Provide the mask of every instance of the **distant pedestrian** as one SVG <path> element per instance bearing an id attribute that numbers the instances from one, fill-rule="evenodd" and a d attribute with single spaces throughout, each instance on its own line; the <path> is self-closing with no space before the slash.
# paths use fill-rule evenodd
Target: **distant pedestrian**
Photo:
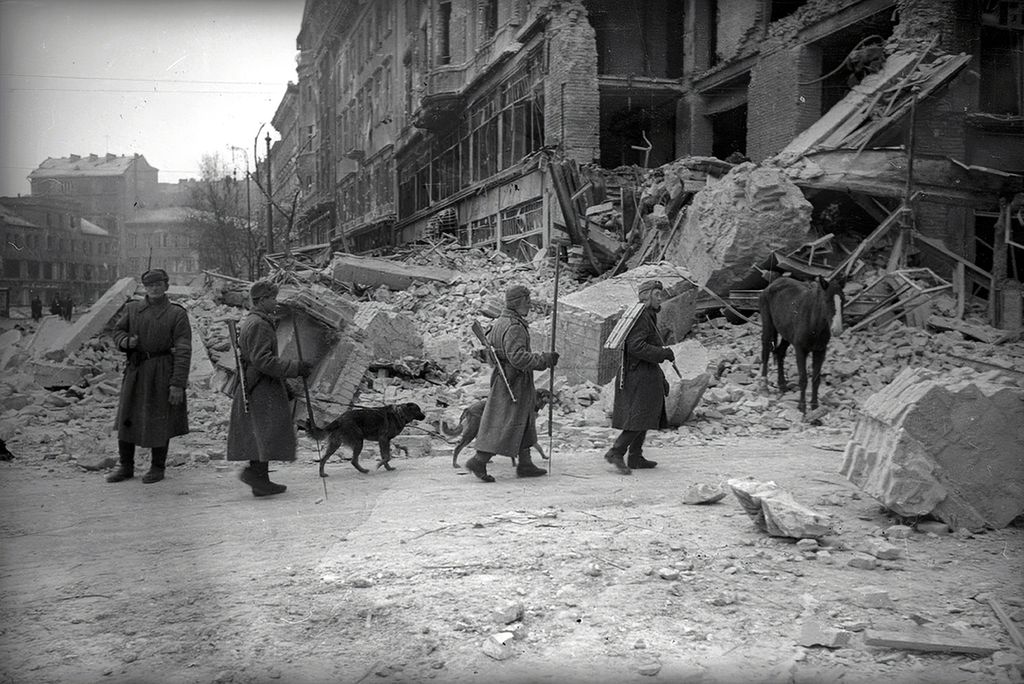
<path id="1" fill-rule="evenodd" d="M 284 378 L 309 377 L 313 367 L 312 362 L 283 359 L 279 356 L 276 331 L 278 320 L 276 315 L 278 286 L 267 280 L 259 280 L 250 287 L 251 311 L 242 321 L 238 334 L 238 346 L 244 383 L 238 383 L 234 394 L 229 427 L 226 459 L 230 461 L 248 461 L 249 465 L 240 472 L 239 478 L 252 489 L 253 494 L 258 497 L 283 493 L 287 487 L 269 480 L 269 461 L 295 461 L 297 442 L 290 399 Z"/>
<path id="2" fill-rule="evenodd" d="M 62 315 L 65 320 L 70 322 L 72 319 L 74 304 L 72 299 L 70 293 L 66 293 L 62 302 L 61 308 L 62 310 Z"/>
<path id="3" fill-rule="evenodd" d="M 119 467 L 107 477 L 107 482 L 119 482 L 133 477 L 136 446 L 151 448 L 151 467 L 141 480 L 146 484 L 163 480 L 170 438 L 189 433 L 185 392 L 191 360 L 191 327 L 186 309 L 167 298 L 168 277 L 163 269 L 152 269 L 141 275 L 146 294 L 144 301 L 128 301 L 124 313 L 115 325 L 113 336 L 117 348 L 128 356 L 122 383 L 117 419 L 119 458 Z"/>
<path id="4" fill-rule="evenodd" d="M 558 352 L 531 352 L 530 338 L 526 316 L 530 309 L 530 291 L 523 285 L 514 285 L 505 292 L 506 308 L 493 325 L 487 336 L 488 343 L 493 347 L 511 388 L 511 395 L 498 368 L 492 369 L 489 392 L 476 441 L 476 454 L 465 462 L 465 467 L 485 482 L 493 482 L 494 478 L 486 472 L 486 465 L 495 453 L 518 458 L 516 471 L 518 477 L 534 477 L 546 474 L 547 470 L 533 465 L 530 448 L 537 443 L 534 371 L 555 367 L 558 360 Z"/>
<path id="5" fill-rule="evenodd" d="M 658 463 L 644 458 L 642 451 L 647 431 L 651 429 L 662 429 L 668 427 L 664 401 L 670 387 L 659 365 L 664 360 L 674 361 L 674 352 L 666 346 L 657 328 L 657 313 L 666 294 L 661 281 L 649 280 L 641 284 L 638 291 L 638 300 L 646 305 L 627 335 L 622 348 L 622 359 L 616 381 L 612 423 L 612 427 L 622 431 L 605 456 L 605 460 L 614 465 L 621 474 L 631 474 L 631 469 L 654 468 Z M 628 462 L 623 460 L 628 450 Z"/>
<path id="6" fill-rule="evenodd" d="M 54 294 L 51 299 L 51 303 L 49 308 L 52 315 L 61 316 L 62 314 L 62 305 L 58 296 L 59 295 Z"/>
<path id="7" fill-rule="evenodd" d="M 30 303 L 31 313 L 32 318 L 36 323 L 41 319 L 43 306 L 40 298 L 37 293 L 33 293 Z"/>

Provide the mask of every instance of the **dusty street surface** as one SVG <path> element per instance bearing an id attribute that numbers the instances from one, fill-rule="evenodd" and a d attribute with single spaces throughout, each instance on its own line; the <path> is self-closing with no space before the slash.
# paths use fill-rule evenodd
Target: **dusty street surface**
<path id="1" fill-rule="evenodd" d="M 0 465 L 3 492 L 0 660 L 4 682 L 415 682 L 524 681 L 819 682 L 1019 682 L 1021 657 L 981 594 L 995 595 L 1021 627 L 1024 618 L 1023 535 L 1019 526 L 971 536 L 913 533 L 901 544 L 904 557 L 867 569 L 846 566 L 855 550 L 895 521 L 838 475 L 843 438 L 809 431 L 797 436 L 732 439 L 705 445 L 667 445 L 678 436 L 666 432 L 648 452 L 659 468 L 624 477 L 612 473 L 598 450 L 556 450 L 553 476 L 518 481 L 507 459 L 496 458 L 491 469 L 499 481 L 489 486 L 450 466 L 449 456 L 396 460 L 398 470 L 359 475 L 346 462 L 330 462 L 327 501 L 316 473 L 314 443 L 302 437 L 299 461 L 271 473 L 290 488 L 283 496 L 256 500 L 223 462 L 169 468 L 167 480 L 150 486 L 134 480 L 114 486 L 69 464 L 23 457 Z M 745 477 L 776 480 L 800 501 L 832 516 L 836 532 L 827 553 L 802 553 L 792 541 L 758 533 L 732 494 L 713 506 L 682 506 L 679 493 L 690 484 Z M 991 656 L 922 653 L 863 645 L 864 629 L 908 630 L 917 624 L 993 640 L 1002 648 Z M 483 652 L 484 640 L 507 627 L 491 613 L 511 603 L 522 605 L 521 638 L 509 642 L 511 656 L 499 662 Z M 833 650 L 797 645 L 804 621 L 852 631 L 849 645 Z M 865 585 L 887 591 L 891 604 L 871 608 L 862 600 Z"/>

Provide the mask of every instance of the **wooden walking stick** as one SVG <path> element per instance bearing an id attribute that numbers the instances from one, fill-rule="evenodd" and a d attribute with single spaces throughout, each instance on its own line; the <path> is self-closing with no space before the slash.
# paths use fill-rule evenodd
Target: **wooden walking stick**
<path id="1" fill-rule="evenodd" d="M 312 407 L 311 397 L 309 389 L 308 382 L 306 377 L 301 377 L 302 381 L 307 412 L 308 426 L 312 429 L 316 429 L 316 425 Z M 297 321 L 297 311 L 292 309 L 292 319 L 293 335 L 295 339 L 297 357 L 299 362 L 302 363 L 303 359 L 300 336 Z M 324 491 L 324 500 L 327 501 L 328 495 L 325 477 L 320 477 Z M 313 436 L 317 446 L 318 462 L 321 460 L 321 447 L 319 439 Z"/>
<path id="2" fill-rule="evenodd" d="M 558 299 L 559 289 L 561 243 L 552 240 L 555 257 L 555 267 L 554 290 L 551 323 L 551 339 L 550 350 L 553 356 L 555 349 Z M 549 450 L 548 449 L 549 475 L 553 470 L 553 419 L 555 366 L 553 364 L 550 369 L 549 383 L 548 426 Z"/>

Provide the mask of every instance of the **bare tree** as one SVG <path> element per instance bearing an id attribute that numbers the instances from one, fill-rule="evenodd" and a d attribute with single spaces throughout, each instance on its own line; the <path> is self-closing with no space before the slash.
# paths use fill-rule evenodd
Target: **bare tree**
<path id="1" fill-rule="evenodd" d="M 198 245 L 200 257 L 200 267 L 235 277 L 254 279 L 257 271 L 259 240 L 249 232 L 249 226 L 245 216 L 245 186 L 228 173 L 228 167 L 217 153 L 203 155 L 200 164 L 201 179 L 190 188 L 189 206 L 192 210 L 189 215 L 189 226 Z"/>

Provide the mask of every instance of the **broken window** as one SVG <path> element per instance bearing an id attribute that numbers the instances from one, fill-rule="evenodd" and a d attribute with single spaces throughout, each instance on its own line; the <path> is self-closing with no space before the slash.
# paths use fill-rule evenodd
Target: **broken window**
<path id="1" fill-rule="evenodd" d="M 468 234 L 465 235 L 465 244 L 469 246 L 476 246 L 493 243 L 496 238 L 496 230 L 497 218 L 495 214 L 489 216 L 471 221 L 468 226 Z M 460 244 L 463 240 L 462 234 L 463 228 L 460 226 Z"/>
<path id="2" fill-rule="evenodd" d="M 726 160 L 734 154 L 746 155 L 747 119 L 747 103 L 740 106 L 715 115 L 711 116 L 713 136 L 712 149 L 712 155 L 718 159 Z"/>
<path id="3" fill-rule="evenodd" d="M 480 9 L 482 14 L 481 19 L 482 37 L 484 41 L 490 40 L 497 33 L 498 25 L 498 0 L 481 0 L 480 5 Z"/>
<path id="4" fill-rule="evenodd" d="M 1024 115 L 1024 31 L 1006 29 L 994 26 L 982 26 L 980 37 L 980 107 L 983 112 L 1004 115 Z"/>
<path id="5" fill-rule="evenodd" d="M 661 78 L 677 78 L 682 75 L 684 27 L 683 14 L 683 3 L 666 0 L 600 0 L 588 4 L 590 22 L 595 31 L 599 74 L 611 74 L 645 76 Z"/>
<path id="6" fill-rule="evenodd" d="M 542 200 L 537 198 L 501 211 L 501 235 L 503 241 L 510 237 L 517 236 L 540 231 L 542 227 Z"/>
<path id="7" fill-rule="evenodd" d="M 443 65 L 451 64 L 451 2 L 441 2 L 438 6 L 437 54 L 437 63 Z"/>

